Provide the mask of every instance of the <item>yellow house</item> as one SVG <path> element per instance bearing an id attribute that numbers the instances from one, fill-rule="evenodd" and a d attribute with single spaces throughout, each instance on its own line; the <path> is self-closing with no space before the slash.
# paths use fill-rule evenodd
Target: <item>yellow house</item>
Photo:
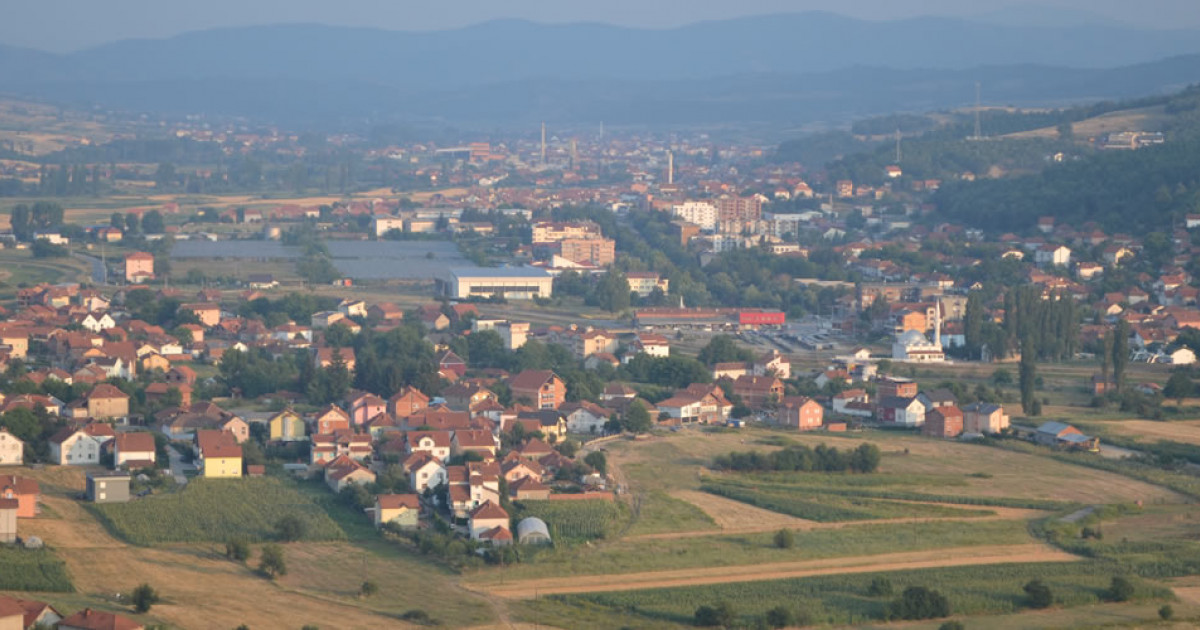
<path id="1" fill-rule="evenodd" d="M 288 408 L 269 419 L 269 440 L 274 441 L 297 441 L 306 439 L 306 428 L 303 418 Z"/>
<path id="2" fill-rule="evenodd" d="M 206 478 L 242 478 L 242 449 L 238 445 L 220 444 L 202 450 L 202 475 Z"/>

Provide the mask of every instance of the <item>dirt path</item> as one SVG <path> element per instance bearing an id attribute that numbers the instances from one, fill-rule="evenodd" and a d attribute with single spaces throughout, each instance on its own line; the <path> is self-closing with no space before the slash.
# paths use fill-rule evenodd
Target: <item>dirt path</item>
<path id="1" fill-rule="evenodd" d="M 1041 544 L 1024 544 L 997 546 L 965 547 L 863 556 L 715 568 L 700 568 L 608 575 L 526 580 L 478 587 L 497 596 L 515 599 L 525 599 L 543 595 L 619 591 L 726 583 L 774 580 L 815 576 L 963 566 L 1017 563 L 1064 562 L 1078 561 L 1077 557 Z"/>

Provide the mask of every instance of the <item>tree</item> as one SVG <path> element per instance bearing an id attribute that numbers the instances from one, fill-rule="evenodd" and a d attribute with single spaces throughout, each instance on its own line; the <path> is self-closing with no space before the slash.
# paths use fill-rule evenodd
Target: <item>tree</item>
<path id="1" fill-rule="evenodd" d="M 130 597 L 136 612 L 140 614 L 148 612 L 154 604 L 158 603 L 160 599 L 157 591 L 145 582 L 134 589 Z"/>
<path id="2" fill-rule="evenodd" d="M 710 366 L 717 363 L 747 361 L 753 359 L 753 354 L 750 350 L 738 347 L 734 338 L 728 335 L 715 335 L 701 350 L 697 356 L 697 360 L 706 365 Z"/>
<path id="3" fill-rule="evenodd" d="M 584 463 L 592 468 L 602 475 L 606 474 L 607 466 L 607 461 L 605 453 L 597 450 L 587 454 L 584 459 Z"/>
<path id="4" fill-rule="evenodd" d="M 273 579 L 277 576 L 282 576 L 287 574 L 286 564 L 282 547 L 276 544 L 268 544 L 263 546 L 260 553 L 259 571 Z"/>
<path id="5" fill-rule="evenodd" d="M 234 539 L 226 542 L 226 548 L 225 555 L 230 559 L 241 562 L 245 562 L 251 557 L 251 551 L 247 542 L 240 539 Z"/>
<path id="6" fill-rule="evenodd" d="M 1049 607 L 1053 604 L 1053 595 L 1051 589 L 1039 579 L 1034 579 L 1024 585 L 1023 589 L 1027 597 L 1028 604 L 1031 608 L 1042 609 Z"/>
<path id="7" fill-rule="evenodd" d="M 1172 606 L 1168 604 L 1161 606 L 1158 612 L 1159 615 L 1162 620 L 1167 621 L 1171 620 L 1174 616 L 1174 611 Z"/>
<path id="8" fill-rule="evenodd" d="M 965 630 L 964 623 L 957 621 L 949 621 L 940 625 L 938 630 Z"/>
<path id="9" fill-rule="evenodd" d="M 889 579 L 885 577 L 873 577 L 868 589 L 868 595 L 875 597 L 891 596 L 893 593 L 893 586 Z"/>
<path id="10" fill-rule="evenodd" d="M 712 606 L 703 605 L 697 608 L 694 615 L 696 625 L 704 627 L 727 627 L 731 626 L 734 620 L 734 613 L 732 608 L 728 602 L 721 601 Z"/>
<path id="11" fill-rule="evenodd" d="M 369 598 L 378 592 L 378 586 L 375 582 L 367 580 L 369 581 L 364 581 L 360 587 L 360 597 Z"/>
<path id="12" fill-rule="evenodd" d="M 891 618 L 908 620 L 931 619 L 949 616 L 950 612 L 950 606 L 946 597 L 937 591 L 919 586 L 907 587 L 900 597 L 891 604 Z"/>
<path id="13" fill-rule="evenodd" d="M 284 542 L 291 542 L 299 540 L 304 536 L 305 530 L 305 524 L 297 517 L 293 515 L 282 517 L 276 524 L 276 534 L 279 539 Z"/>
<path id="14" fill-rule="evenodd" d="M 1019 379 L 1022 409 L 1026 415 L 1035 415 L 1034 411 L 1037 401 L 1035 395 L 1036 373 L 1035 350 L 1030 336 L 1022 345 L 1022 352 L 1019 367 Z"/>
<path id="15" fill-rule="evenodd" d="M 639 434 L 650 430 L 653 425 L 653 420 L 645 406 L 643 404 L 635 402 L 629 406 L 622 420 L 621 425 L 624 429 L 632 433 Z"/>
<path id="16" fill-rule="evenodd" d="M 142 219 L 142 230 L 147 234 L 162 234 L 165 229 L 165 223 L 162 214 L 156 210 L 152 210 L 145 213 Z"/>
<path id="17" fill-rule="evenodd" d="M 994 385 L 999 386 L 1008 385 L 1012 385 L 1012 374 L 1007 368 L 997 368 L 993 373 L 991 379 Z"/>
<path id="18" fill-rule="evenodd" d="M 611 269 L 601 277 L 593 291 L 592 301 L 596 306 L 611 312 L 617 312 L 629 309 L 631 302 L 630 288 L 626 275 L 615 269 Z"/>
<path id="19" fill-rule="evenodd" d="M 1110 586 L 1105 595 L 1109 601 L 1118 602 L 1124 602 L 1130 600 L 1133 596 L 1135 592 L 1135 587 L 1130 581 L 1121 576 L 1114 576 L 1111 581 Z"/>
<path id="20" fill-rule="evenodd" d="M 131 212 L 126 214 L 125 221 L 127 231 L 131 233 L 137 233 L 139 230 L 139 218 L 137 214 Z"/>
<path id="21" fill-rule="evenodd" d="M 790 609 L 784 606 L 778 606 L 767 611 L 766 616 L 766 620 L 768 625 L 773 628 L 785 628 L 795 624 L 795 616 Z"/>
<path id="22" fill-rule="evenodd" d="M 1114 334 L 1113 353 L 1113 368 L 1114 382 L 1118 393 L 1124 392 L 1126 372 L 1130 357 L 1129 341 L 1130 333 L 1129 324 L 1122 318 L 1117 324 Z"/>
<path id="23" fill-rule="evenodd" d="M 1184 370 L 1174 370 L 1163 391 L 1164 396 L 1176 399 L 1179 406 L 1181 406 L 1183 399 L 1193 395 L 1195 388 L 1194 383 Z"/>
<path id="24" fill-rule="evenodd" d="M 773 540 L 775 547 L 782 549 L 789 549 L 794 547 L 795 543 L 795 536 L 791 529 L 782 528 L 775 533 Z"/>

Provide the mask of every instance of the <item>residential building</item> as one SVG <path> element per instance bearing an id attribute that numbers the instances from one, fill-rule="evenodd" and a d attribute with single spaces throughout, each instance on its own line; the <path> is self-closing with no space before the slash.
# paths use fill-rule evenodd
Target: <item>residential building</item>
<path id="1" fill-rule="evenodd" d="M 376 497 L 376 502 L 374 510 L 374 524 L 378 529 L 389 523 L 408 529 L 416 528 L 419 524 L 420 506 L 420 500 L 418 494 L 381 494 Z"/>
<path id="2" fill-rule="evenodd" d="M 661 277 L 658 273 L 652 272 L 628 272 L 626 275 L 631 291 L 636 293 L 642 297 L 647 297 L 651 295 L 655 289 L 658 289 L 665 295 L 669 293 L 669 280 Z"/>
<path id="3" fill-rule="evenodd" d="M 280 442 L 299 441 L 307 439 L 305 423 L 302 417 L 290 409 L 285 409 L 272 416 L 268 421 L 268 434 L 271 441 Z"/>
<path id="4" fill-rule="evenodd" d="M 112 613 L 85 608 L 81 611 L 62 619 L 57 626 L 57 630 L 144 630 L 144 626 L 140 623 L 123 616 Z"/>
<path id="5" fill-rule="evenodd" d="M 101 419 L 123 419 L 129 416 L 129 396 L 114 386 L 106 383 L 102 383 L 94 387 L 86 396 L 86 402 L 87 415 L 92 418 Z"/>
<path id="6" fill-rule="evenodd" d="M 94 472 L 88 474 L 86 480 L 86 496 L 88 501 L 95 503 L 123 503 L 130 500 L 130 487 L 131 475 L 127 472 Z"/>
<path id="7" fill-rule="evenodd" d="M 24 442 L 4 428 L 0 426 L 0 466 L 11 465 L 21 465 L 23 462 L 24 446 Z"/>
<path id="8" fill-rule="evenodd" d="M 1009 428 L 1009 416 L 1005 414 L 1002 406 L 997 404 L 977 402 L 969 404 L 962 408 L 963 414 L 963 432 L 970 434 L 990 435 L 999 433 Z"/>
<path id="9" fill-rule="evenodd" d="M 814 430 L 823 427 L 823 407 L 813 399 L 805 397 L 783 397 L 778 413 L 779 424 L 802 431 Z"/>
<path id="10" fill-rule="evenodd" d="M 0 499 L 15 500 L 17 504 L 16 517 L 21 518 L 33 518 L 40 512 L 40 486 L 36 480 L 14 475 L 0 475 Z"/>
<path id="11" fill-rule="evenodd" d="M 154 435 L 147 431 L 118 433 L 113 441 L 113 460 L 114 468 L 120 468 L 124 467 L 128 469 L 153 467 L 156 461 L 156 447 Z"/>
<path id="12" fill-rule="evenodd" d="M 962 434 L 964 429 L 964 414 L 958 407 L 952 405 L 948 406 L 939 406 L 927 411 L 925 421 L 922 430 L 923 435 L 941 438 L 955 438 Z"/>
<path id="13" fill-rule="evenodd" d="M 154 278 L 154 258 L 152 254 L 145 252 L 137 251 L 125 255 L 125 269 L 124 274 L 126 282 L 132 284 L 138 284 Z"/>
<path id="14" fill-rule="evenodd" d="M 513 401 L 528 399 L 536 409 L 556 409 L 565 402 L 566 389 L 565 382 L 550 370 L 525 370 L 511 379 L 509 383 Z"/>

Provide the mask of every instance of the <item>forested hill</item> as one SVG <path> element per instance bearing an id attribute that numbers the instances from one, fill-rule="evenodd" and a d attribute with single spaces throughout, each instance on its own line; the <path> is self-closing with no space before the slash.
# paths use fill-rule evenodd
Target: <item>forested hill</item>
<path id="1" fill-rule="evenodd" d="M 992 230 L 1022 232 L 1031 230 L 1039 216 L 1054 216 L 1059 223 L 1075 225 L 1094 220 L 1105 230 L 1138 234 L 1169 230 L 1174 225 L 1182 225 L 1183 215 L 1200 211 L 1200 88 L 1191 88 L 1166 102 L 1166 112 L 1172 116 L 1163 128 L 1168 137 L 1165 145 L 1132 151 L 1097 152 L 1081 159 L 1051 166 L 1037 174 L 1003 179 L 945 182 L 934 198 L 939 213 L 949 219 Z"/>

